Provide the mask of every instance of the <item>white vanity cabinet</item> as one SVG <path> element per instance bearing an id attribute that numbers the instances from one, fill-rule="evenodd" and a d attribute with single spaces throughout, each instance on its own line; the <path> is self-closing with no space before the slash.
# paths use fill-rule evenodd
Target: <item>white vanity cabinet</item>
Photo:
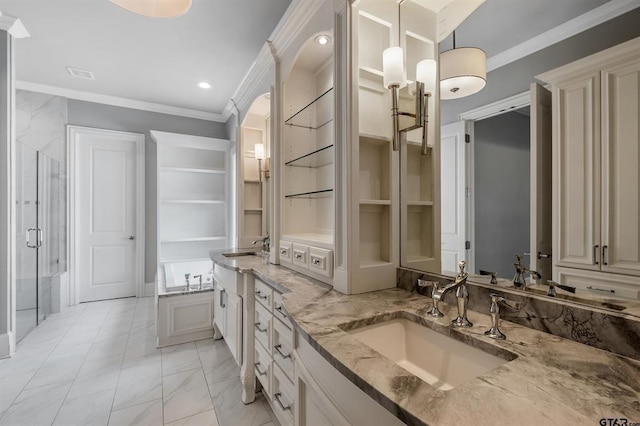
<path id="1" fill-rule="evenodd" d="M 295 422 L 296 426 L 343 425 L 363 426 L 376 425 L 394 426 L 404 424 L 341 374 L 333 367 L 301 336 L 296 335 L 295 364 L 295 383 L 296 399 Z"/>
<path id="2" fill-rule="evenodd" d="M 640 174 L 639 170 L 640 138 L 638 119 L 640 112 L 640 39 L 635 39 L 536 77 L 553 85 L 553 196 L 554 278 L 559 279 L 560 267 L 592 271 L 591 279 L 607 280 L 605 273 L 640 277 Z M 632 279 L 628 282 L 633 286 L 638 280 Z M 609 280 L 614 288 L 615 280 Z"/>
<path id="3" fill-rule="evenodd" d="M 293 425 L 294 421 L 293 414 L 295 410 L 294 371 L 294 335 L 291 323 L 282 305 L 282 295 L 256 277 L 255 281 L 254 344 L 254 374 L 263 387 L 265 396 L 282 425 Z"/>
<path id="4" fill-rule="evenodd" d="M 243 293 L 243 274 L 228 270 L 216 264 L 214 271 L 214 317 L 213 321 L 215 334 L 214 338 L 224 338 L 235 360 L 240 367 L 242 363 L 243 333 L 243 300 L 241 296 Z"/>

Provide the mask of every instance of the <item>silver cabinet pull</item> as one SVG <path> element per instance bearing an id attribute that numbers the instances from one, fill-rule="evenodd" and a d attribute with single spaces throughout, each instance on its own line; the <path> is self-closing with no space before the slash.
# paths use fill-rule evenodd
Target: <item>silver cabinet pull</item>
<path id="1" fill-rule="evenodd" d="M 281 398 L 282 394 L 279 392 L 274 395 L 277 402 L 281 409 L 284 411 L 290 410 L 291 406 L 290 404 L 286 406 L 282 403 Z"/>
<path id="2" fill-rule="evenodd" d="M 282 349 L 282 345 L 280 344 L 278 344 L 274 346 L 274 348 L 282 358 L 287 359 L 291 358 L 291 353 L 286 354 L 282 352 L 281 347 Z"/>
<path id="3" fill-rule="evenodd" d="M 260 322 L 256 322 L 254 325 L 255 328 L 260 332 L 265 333 L 267 332 L 267 328 L 261 328 L 261 324 Z"/>
<path id="4" fill-rule="evenodd" d="M 299 253 L 295 253 L 294 256 L 295 259 L 298 260 L 302 259 L 303 255 Z"/>
<path id="5" fill-rule="evenodd" d="M 259 297 L 257 298 L 265 300 L 269 297 L 267 295 L 263 295 L 260 290 L 259 292 L 259 290 L 255 292 L 256 297 Z"/>
<path id="6" fill-rule="evenodd" d="M 267 374 L 267 371 L 261 371 L 260 369 L 260 365 L 262 365 L 258 362 L 257 361 L 254 365 L 256 370 L 260 376 L 263 376 Z"/>
<path id="7" fill-rule="evenodd" d="M 226 305 L 223 301 L 223 297 L 225 292 L 226 294 L 226 290 L 225 289 L 221 289 L 220 294 L 219 300 L 219 304 L 221 308 L 225 308 L 226 306 Z"/>
<path id="8" fill-rule="evenodd" d="M 537 256 L 538 260 L 543 259 L 551 258 L 553 256 L 550 254 L 545 254 L 539 251 L 538 250 Z"/>
<path id="9" fill-rule="evenodd" d="M 598 259 L 598 251 L 599 245 L 594 245 L 593 250 L 593 264 L 597 265 L 599 264 Z"/>
<path id="10" fill-rule="evenodd" d="M 286 249 L 280 249 L 280 254 L 283 255 L 287 255 L 287 253 L 288 253 Z"/>
<path id="11" fill-rule="evenodd" d="M 283 308 L 282 305 L 277 305 L 275 309 L 275 310 L 285 318 L 287 318 L 287 314 L 285 313 Z"/>
<path id="12" fill-rule="evenodd" d="M 320 259 L 316 258 L 314 258 L 313 257 L 312 262 L 315 265 L 319 265 L 321 263 Z"/>
<path id="13" fill-rule="evenodd" d="M 603 245 L 602 250 L 602 264 L 606 266 L 608 265 L 608 247 L 607 245 Z"/>
<path id="14" fill-rule="evenodd" d="M 615 292 L 615 290 L 611 289 L 607 289 L 599 288 L 591 286 L 587 286 L 588 291 L 589 290 L 602 292 L 614 294 Z"/>

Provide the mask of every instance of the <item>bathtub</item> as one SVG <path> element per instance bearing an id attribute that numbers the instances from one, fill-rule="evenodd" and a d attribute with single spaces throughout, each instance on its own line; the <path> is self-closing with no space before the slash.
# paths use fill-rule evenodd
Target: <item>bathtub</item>
<path id="1" fill-rule="evenodd" d="M 156 313 L 157 347 L 163 347 L 201 340 L 213 337 L 213 313 L 214 303 L 212 261 L 200 261 L 198 262 L 184 262 L 168 263 L 160 266 L 157 274 L 156 293 Z M 190 274 L 188 287 L 184 274 Z M 192 277 L 202 274 L 202 287 L 199 278 Z"/>

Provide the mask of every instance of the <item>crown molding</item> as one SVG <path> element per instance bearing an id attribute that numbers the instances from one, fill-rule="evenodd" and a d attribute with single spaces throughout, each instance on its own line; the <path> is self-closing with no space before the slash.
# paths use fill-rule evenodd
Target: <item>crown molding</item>
<path id="1" fill-rule="evenodd" d="M 6 31 L 12 36 L 17 39 L 26 38 L 31 36 L 20 19 L 15 17 L 5 15 L 4 16 L 0 10 L 0 30 Z"/>
<path id="2" fill-rule="evenodd" d="M 268 43 L 265 43 L 259 52 L 257 57 L 245 75 L 240 84 L 229 101 L 225 109 L 231 115 L 235 110 L 239 114 L 243 111 L 247 111 L 253 101 L 255 89 L 259 87 L 264 78 L 271 70 L 274 65 L 274 61 Z M 236 105 L 232 105 L 235 100 Z"/>
<path id="3" fill-rule="evenodd" d="M 487 59 L 487 73 L 513 62 L 596 26 L 632 10 L 636 8 L 640 7 L 638 0 L 612 0 L 604 4 L 558 26 L 526 41 L 493 56 Z"/>
<path id="4" fill-rule="evenodd" d="M 530 105 L 530 91 L 526 91 L 497 101 L 462 113 L 458 115 L 458 121 L 467 120 L 480 120 L 508 112 Z"/>
<path id="5" fill-rule="evenodd" d="M 20 90 L 42 93 L 79 100 L 126 108 L 165 114 L 183 117 L 223 123 L 229 118 L 230 112 L 226 110 L 221 114 L 172 106 L 101 94 L 58 87 L 23 81 L 16 81 L 16 88 Z"/>

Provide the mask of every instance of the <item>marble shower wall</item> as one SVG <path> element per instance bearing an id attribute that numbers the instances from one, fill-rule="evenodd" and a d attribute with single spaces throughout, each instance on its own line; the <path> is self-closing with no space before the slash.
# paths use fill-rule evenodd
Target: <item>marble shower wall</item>
<path id="1" fill-rule="evenodd" d="M 49 211 L 49 217 L 53 223 L 57 223 L 55 230 L 49 230 L 49 243 L 58 263 L 58 271 L 62 272 L 67 270 L 66 247 L 66 196 L 67 174 L 66 147 L 66 127 L 68 120 L 67 98 L 20 90 L 16 90 L 16 143 L 38 151 L 59 163 L 59 168 L 51 167 L 44 168 L 48 175 L 46 181 L 49 198 L 46 207 Z M 31 263 L 23 265 L 23 269 L 32 267 Z M 22 235 L 23 230 L 18 230 L 18 237 Z M 18 243 L 18 250 L 22 249 L 23 245 Z M 18 256 L 25 259 L 29 256 Z"/>
<path id="2" fill-rule="evenodd" d="M 640 318 L 610 314 L 605 312 L 569 305 L 542 297 L 521 296 L 505 292 L 499 287 L 492 288 L 472 284 L 467 286 L 469 293 L 468 309 L 488 315 L 491 302 L 490 293 L 495 292 L 521 304 L 518 310 L 511 310 L 501 304 L 500 315 L 502 319 L 544 332 L 635 359 L 640 361 Z M 416 284 L 418 279 L 447 283 L 451 281 L 445 277 L 402 268 L 397 268 L 397 287 L 411 292 L 415 292 L 425 296 L 425 306 L 431 306 L 430 288 L 417 288 Z M 455 305 L 455 292 L 449 292 L 444 299 L 445 303 Z"/>

